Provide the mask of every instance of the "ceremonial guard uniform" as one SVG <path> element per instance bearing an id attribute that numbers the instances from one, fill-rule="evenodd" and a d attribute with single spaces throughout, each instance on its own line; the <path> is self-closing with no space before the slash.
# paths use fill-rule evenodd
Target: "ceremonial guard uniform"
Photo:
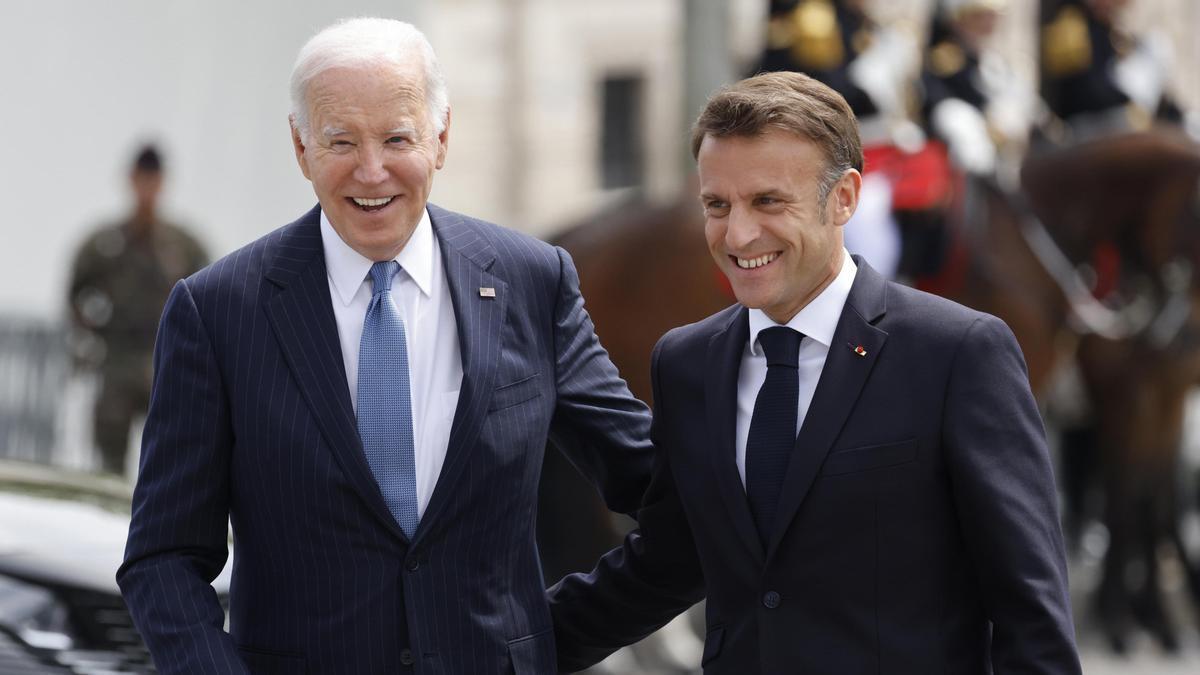
<path id="1" fill-rule="evenodd" d="M 1100 135 L 1147 129 L 1155 119 L 1179 123 L 1183 115 L 1166 90 L 1170 66 L 1170 49 L 1165 37 L 1155 33 L 1135 38 L 1117 26 L 1112 15 L 1115 9 L 1100 11 L 1095 0 L 1043 0 L 1040 42 L 1040 63 L 1043 99 L 1060 124 L 1056 131 L 1063 135 L 1059 140 L 1082 140 Z"/>
<path id="2" fill-rule="evenodd" d="M 920 129 L 910 120 L 911 84 L 916 65 L 916 50 L 911 41 L 899 32 L 882 29 L 866 14 L 863 0 L 770 0 L 767 38 L 763 56 L 755 71 L 801 71 L 831 87 L 847 100 L 858 121 L 862 141 L 870 156 L 877 150 L 895 158 L 898 145 L 906 152 L 918 151 L 925 141 Z M 895 277 L 901 256 L 901 232 L 892 212 L 895 207 L 896 177 L 889 172 L 871 173 L 885 163 L 868 161 L 857 213 L 845 228 L 846 248 L 861 255 L 886 277 Z"/>
<path id="3" fill-rule="evenodd" d="M 1035 102 L 1032 84 L 1020 80 L 1005 60 L 990 44 L 1001 12 L 1005 4 L 1003 0 L 943 0 L 933 23 L 921 78 L 923 96 L 922 113 L 928 132 L 935 138 L 947 144 L 952 159 L 957 167 L 969 173 L 990 174 L 995 171 L 998 153 L 1009 148 L 1013 166 L 1019 162 L 1034 114 Z"/>
<path id="4" fill-rule="evenodd" d="M 863 88 L 854 82 L 850 74 L 850 64 L 872 45 L 876 27 L 864 13 L 840 0 L 771 0 L 767 43 L 759 71 L 792 71 L 803 72 L 828 85 L 842 95 L 850 105 L 856 117 L 863 118 L 879 112 L 879 106 Z"/>

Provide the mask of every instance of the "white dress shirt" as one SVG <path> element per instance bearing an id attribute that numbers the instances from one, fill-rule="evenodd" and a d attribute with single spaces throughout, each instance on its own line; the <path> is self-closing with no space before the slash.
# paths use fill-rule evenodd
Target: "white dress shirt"
<path id="1" fill-rule="evenodd" d="M 428 212 L 424 212 L 410 239 L 395 259 L 402 266 L 392 283 L 392 296 L 405 326 L 407 344 L 413 421 L 418 518 L 424 514 L 445 461 L 453 418 L 457 406 L 463 374 L 456 321 L 438 241 L 434 235 Z M 369 273 L 373 261 L 361 255 L 344 242 L 322 211 L 321 232 L 333 309 L 337 325 L 351 402 L 356 411 L 359 352 L 364 320 L 373 293 Z"/>
<path id="2" fill-rule="evenodd" d="M 833 336 L 851 288 L 857 269 L 849 254 L 843 250 L 843 263 L 838 275 L 822 292 L 796 314 L 786 325 L 804 335 L 798 354 L 799 386 L 798 409 L 796 432 L 800 429 L 812 400 L 832 342 Z M 779 325 L 759 309 L 749 309 L 749 339 L 744 349 L 738 379 L 736 434 L 736 460 L 738 471 L 744 487 L 747 440 L 757 394 L 765 381 L 767 370 L 766 357 L 757 339 L 761 330 Z"/>

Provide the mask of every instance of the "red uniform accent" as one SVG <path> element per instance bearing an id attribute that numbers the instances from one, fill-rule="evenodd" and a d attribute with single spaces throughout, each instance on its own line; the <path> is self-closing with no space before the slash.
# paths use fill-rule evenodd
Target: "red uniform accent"
<path id="1" fill-rule="evenodd" d="M 893 145 L 887 144 L 864 147 L 864 173 L 882 172 L 891 180 L 893 188 L 893 210 L 923 210 L 944 207 L 950 197 L 953 187 L 953 174 L 945 145 L 938 141 L 928 141 L 918 152 L 907 153 Z"/>
<path id="2" fill-rule="evenodd" d="M 1092 292 L 1097 299 L 1103 299 L 1116 290 L 1120 278 L 1121 268 L 1121 255 L 1119 250 L 1113 242 L 1108 241 L 1098 244 L 1093 252 L 1092 264 L 1096 277 Z"/>

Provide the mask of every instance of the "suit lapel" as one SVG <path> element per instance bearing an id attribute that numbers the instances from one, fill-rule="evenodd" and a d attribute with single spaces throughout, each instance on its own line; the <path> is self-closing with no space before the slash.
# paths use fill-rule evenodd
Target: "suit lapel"
<path id="1" fill-rule="evenodd" d="M 886 333 L 871 324 L 885 313 L 886 281 L 860 258 L 855 257 L 858 271 L 835 332 L 813 399 L 799 433 L 781 492 L 775 527 L 767 553 L 768 561 L 772 557 L 796 512 L 807 495 L 818 472 L 856 402 L 887 338 Z"/>
<path id="2" fill-rule="evenodd" d="M 489 271 L 496 258 L 494 249 L 462 216 L 430 205 L 431 222 L 441 248 L 444 267 L 456 319 L 463 372 L 463 379 L 444 463 L 429 504 L 421 519 L 413 542 L 419 542 L 437 524 L 437 520 L 455 494 L 457 480 L 470 458 L 470 451 L 479 436 L 495 384 L 502 343 L 502 331 L 507 301 L 507 285 Z M 483 297 L 481 288 L 493 288 L 495 297 Z"/>
<path id="3" fill-rule="evenodd" d="M 756 563 L 762 564 L 764 554 L 750 510 L 737 467 L 735 437 L 736 427 L 738 376 L 743 352 L 749 336 L 748 314 L 746 308 L 738 306 L 732 313 L 728 324 L 709 339 L 705 386 L 706 415 L 711 431 L 710 458 L 720 494 L 733 521 L 734 528 L 748 549 Z"/>
<path id="4" fill-rule="evenodd" d="M 370 511 L 397 537 L 405 536 L 388 509 L 364 455 L 349 395 L 344 365 L 331 301 L 319 224 L 320 208 L 315 208 L 283 233 L 267 265 L 266 277 L 278 287 L 278 292 L 265 303 L 267 315 L 286 362 L 336 459 L 351 485 L 365 501 Z"/>

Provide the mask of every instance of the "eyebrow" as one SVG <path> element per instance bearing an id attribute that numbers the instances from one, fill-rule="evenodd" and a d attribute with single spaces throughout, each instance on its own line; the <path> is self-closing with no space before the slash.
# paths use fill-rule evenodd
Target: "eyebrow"
<path id="1" fill-rule="evenodd" d="M 406 135 L 413 135 L 416 133 L 414 127 L 398 127 L 384 132 L 385 136 Z M 325 127 L 322 131 L 325 138 L 332 138 L 337 136 L 349 134 L 350 132 L 344 129 L 337 127 Z"/>
<path id="2" fill-rule="evenodd" d="M 768 189 L 751 194 L 751 199 L 763 197 L 785 197 L 786 193 L 778 189 Z M 702 193 L 698 196 L 702 201 L 712 199 L 716 199 L 725 200 L 723 196 L 711 193 Z"/>

